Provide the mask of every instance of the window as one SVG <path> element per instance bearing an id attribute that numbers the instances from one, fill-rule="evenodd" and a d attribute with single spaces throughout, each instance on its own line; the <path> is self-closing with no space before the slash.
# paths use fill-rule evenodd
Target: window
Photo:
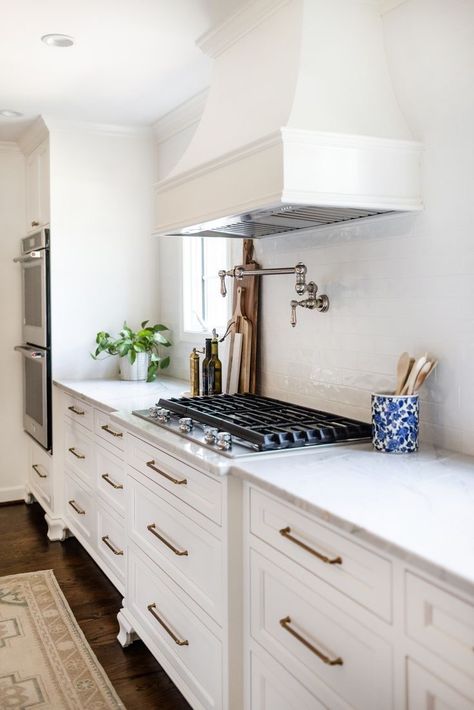
<path id="1" fill-rule="evenodd" d="M 193 334 L 210 333 L 215 327 L 217 332 L 223 334 L 229 317 L 229 298 L 223 298 L 220 294 L 220 280 L 218 276 L 218 270 L 228 267 L 228 240 L 224 238 L 214 238 L 184 237 L 182 241 L 183 257 L 183 299 L 182 320 L 184 333 Z"/>

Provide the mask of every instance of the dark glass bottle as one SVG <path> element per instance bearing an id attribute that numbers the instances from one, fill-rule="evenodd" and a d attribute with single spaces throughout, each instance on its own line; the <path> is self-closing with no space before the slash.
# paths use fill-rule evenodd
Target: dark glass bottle
<path id="1" fill-rule="evenodd" d="M 222 364 L 218 357 L 218 343 L 217 336 L 214 336 L 211 342 L 211 358 L 208 367 L 208 391 L 209 395 L 222 394 Z"/>
<path id="2" fill-rule="evenodd" d="M 202 395 L 204 396 L 209 394 L 208 387 L 208 368 L 211 357 L 211 346 L 212 338 L 205 338 L 205 356 L 202 362 Z"/>

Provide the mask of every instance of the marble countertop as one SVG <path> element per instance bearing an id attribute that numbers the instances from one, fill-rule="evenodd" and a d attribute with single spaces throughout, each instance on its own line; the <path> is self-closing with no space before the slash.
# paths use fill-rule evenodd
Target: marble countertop
<path id="1" fill-rule="evenodd" d="M 179 396 L 186 388 L 187 382 L 164 377 L 154 383 L 133 383 L 109 380 L 91 380 L 83 381 L 61 380 L 55 383 L 69 393 L 82 396 L 95 405 L 113 412 L 112 418 L 133 433 L 154 443 L 188 463 L 214 475 L 230 474 L 250 482 L 349 534 L 456 586 L 469 594 L 474 593 L 474 458 L 426 445 L 416 454 L 395 455 L 375 452 L 370 444 L 354 444 L 298 450 L 232 459 L 187 440 L 132 415 L 130 410 L 145 408 L 155 403 L 159 397 Z"/>

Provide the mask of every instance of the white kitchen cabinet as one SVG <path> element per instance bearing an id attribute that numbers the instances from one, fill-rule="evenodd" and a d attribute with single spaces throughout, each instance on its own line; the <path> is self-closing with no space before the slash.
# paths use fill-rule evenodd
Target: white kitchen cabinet
<path id="1" fill-rule="evenodd" d="M 35 148 L 31 154 L 27 156 L 26 163 L 26 232 L 49 223 L 50 219 L 50 175 L 49 152 L 49 140 L 47 139 Z"/>
<path id="2" fill-rule="evenodd" d="M 407 564 L 352 541 L 349 534 L 344 534 L 313 516 L 249 484 L 244 485 L 244 509 L 246 515 L 244 545 L 244 630 L 245 710 L 265 710 L 282 707 L 292 708 L 299 697 L 297 707 L 330 708 L 334 710 L 469 710 L 474 707 L 474 607 L 471 600 L 442 582 L 434 580 Z M 287 705 L 282 680 L 288 676 L 293 691 Z M 292 538 L 280 533 L 289 527 Z M 263 664 L 260 659 L 269 657 L 271 662 Z M 336 555 L 341 561 L 334 565 Z"/>

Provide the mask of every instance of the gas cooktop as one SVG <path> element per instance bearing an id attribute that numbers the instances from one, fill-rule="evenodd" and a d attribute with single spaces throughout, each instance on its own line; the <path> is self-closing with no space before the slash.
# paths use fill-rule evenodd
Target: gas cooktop
<path id="1" fill-rule="evenodd" d="M 357 420 L 266 397 L 250 394 L 223 395 L 160 399 L 156 406 L 146 410 L 134 411 L 133 414 L 206 447 L 232 457 L 247 455 L 254 453 L 266 453 L 308 447 L 366 441 L 371 438 L 371 425 Z"/>

